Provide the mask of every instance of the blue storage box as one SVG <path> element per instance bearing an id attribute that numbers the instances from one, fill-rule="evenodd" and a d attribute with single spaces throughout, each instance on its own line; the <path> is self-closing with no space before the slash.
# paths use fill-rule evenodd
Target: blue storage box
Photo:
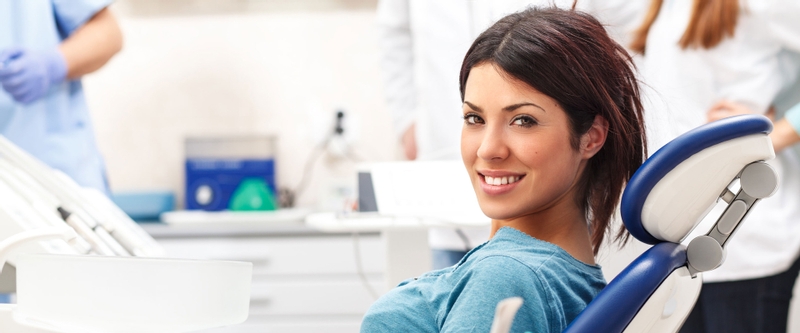
<path id="1" fill-rule="evenodd" d="M 175 206 L 174 194 L 170 191 L 127 191 L 123 192 L 114 192 L 111 197 L 112 201 L 134 220 L 138 222 L 158 222 L 161 213 L 174 210 Z"/>

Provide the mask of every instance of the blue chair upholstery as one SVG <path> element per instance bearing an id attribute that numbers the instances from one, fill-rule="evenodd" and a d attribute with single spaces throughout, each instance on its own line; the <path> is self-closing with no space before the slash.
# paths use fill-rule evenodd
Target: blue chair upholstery
<path id="1" fill-rule="evenodd" d="M 621 216 L 626 227 L 634 237 L 645 243 L 654 245 L 630 264 L 610 282 L 564 332 L 575 333 L 602 332 L 677 332 L 695 303 L 702 281 L 700 272 L 717 267 L 724 255 L 719 258 L 719 263 L 700 263 L 709 259 L 716 260 L 713 247 L 707 249 L 698 245 L 690 252 L 680 243 L 721 198 L 727 202 L 743 201 L 747 203 L 747 210 L 738 214 L 736 223 L 726 228 L 715 225 L 705 237 L 719 243 L 719 251 L 755 202 L 762 198 L 746 193 L 744 179 L 738 193 L 733 193 L 728 186 L 743 175 L 743 170 L 756 164 L 763 169 L 764 161 L 774 157 L 768 135 L 773 127 L 766 117 L 751 115 L 728 118 L 699 127 L 675 139 L 656 152 L 641 166 L 628 183 L 621 200 Z M 699 181 L 689 180 L 681 183 L 676 181 L 699 173 L 704 172 Z M 684 214 L 683 207 L 698 202 L 703 203 Z M 706 180 L 709 171 L 716 176 L 720 173 L 723 180 Z M 677 212 L 673 215 L 662 218 L 663 212 Z M 767 174 L 760 174 L 771 181 L 768 167 Z M 725 220 L 727 209 L 719 220 Z M 681 200 L 663 200 L 663 198 L 677 198 Z M 694 239 L 688 246 L 693 247 Z"/>
<path id="2" fill-rule="evenodd" d="M 636 313 L 633 309 L 640 309 L 656 289 L 670 273 L 679 268 L 686 265 L 686 257 L 685 246 L 678 244 L 666 242 L 654 245 L 629 265 L 612 281 L 607 286 L 571 324 L 564 332 L 622 332 L 633 318 Z"/>

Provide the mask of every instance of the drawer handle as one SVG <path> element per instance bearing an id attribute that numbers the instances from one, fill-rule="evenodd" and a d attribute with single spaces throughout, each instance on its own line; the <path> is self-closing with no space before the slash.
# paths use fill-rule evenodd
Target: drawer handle
<path id="1" fill-rule="evenodd" d="M 254 269 L 258 267 L 264 267 L 269 266 L 270 260 L 267 258 L 241 258 L 239 259 L 227 258 L 226 260 L 236 261 L 249 262 L 253 264 Z"/>
<path id="2" fill-rule="evenodd" d="M 262 298 L 260 299 L 251 299 L 250 302 L 250 307 L 253 308 L 264 307 L 268 307 L 270 306 L 272 302 L 270 299 L 266 298 Z"/>

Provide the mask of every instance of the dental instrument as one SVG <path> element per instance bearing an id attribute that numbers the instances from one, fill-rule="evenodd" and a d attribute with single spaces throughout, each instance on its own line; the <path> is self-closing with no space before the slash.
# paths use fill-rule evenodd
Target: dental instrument
<path id="1" fill-rule="evenodd" d="M 163 249 L 124 213 L 117 213 L 108 207 L 116 207 L 102 194 L 98 195 L 90 190 L 83 189 L 70 178 L 59 171 L 51 169 L 12 143 L 6 137 L 0 137 L 0 156 L 24 171 L 32 178 L 55 195 L 66 209 L 71 207 L 72 214 L 79 214 L 84 221 L 91 227 L 96 223 L 103 227 L 128 253 L 139 256 L 158 256 L 163 254 Z"/>
<path id="2" fill-rule="evenodd" d="M 15 270 L 5 272 L 4 276 L 15 273 L 17 304 L 0 304 L 0 332 L 49 333 L 152 332 L 187 332 L 240 323 L 247 319 L 249 310 L 252 263 L 240 262 L 157 258 L 164 252 L 154 240 L 99 191 L 84 190 L 64 175 L 29 156 L 0 136 L 0 268 L 13 266 Z"/>

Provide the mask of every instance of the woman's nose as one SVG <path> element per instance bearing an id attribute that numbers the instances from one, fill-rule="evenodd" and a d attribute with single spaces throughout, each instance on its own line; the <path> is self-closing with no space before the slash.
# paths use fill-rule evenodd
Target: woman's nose
<path id="1" fill-rule="evenodd" d="M 495 128 L 489 129 L 487 128 L 482 139 L 480 146 L 477 152 L 478 157 L 486 161 L 497 160 L 502 160 L 508 157 L 509 151 L 508 147 L 506 144 L 503 131 Z"/>

